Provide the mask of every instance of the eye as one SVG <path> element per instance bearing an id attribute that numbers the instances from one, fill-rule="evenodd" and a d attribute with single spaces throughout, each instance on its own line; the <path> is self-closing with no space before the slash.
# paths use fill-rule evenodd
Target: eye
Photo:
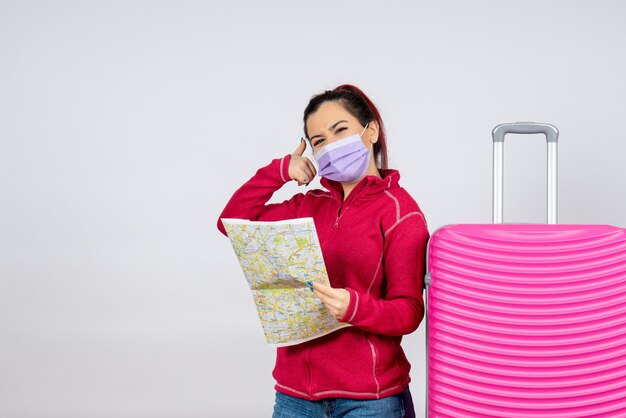
<path id="1" fill-rule="evenodd" d="M 320 138 L 320 139 L 315 140 L 313 146 L 317 146 L 322 143 L 325 139 L 324 138 Z"/>
<path id="2" fill-rule="evenodd" d="M 334 133 L 337 134 L 341 132 L 346 129 L 347 129 L 346 127 L 342 127 L 338 129 L 336 129 L 338 130 Z"/>

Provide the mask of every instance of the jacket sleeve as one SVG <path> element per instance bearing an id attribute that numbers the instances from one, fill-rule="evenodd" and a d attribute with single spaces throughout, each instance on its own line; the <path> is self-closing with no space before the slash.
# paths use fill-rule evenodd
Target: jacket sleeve
<path id="1" fill-rule="evenodd" d="M 422 294 L 426 255 L 426 246 L 429 236 L 427 227 L 421 212 L 415 212 L 413 216 L 409 216 L 390 228 L 385 235 L 385 244 L 383 258 L 383 271 L 386 283 L 384 299 L 379 299 L 368 294 L 357 292 L 353 289 L 347 288 L 350 293 L 350 302 L 346 312 L 339 321 L 349 323 L 365 331 L 388 336 L 399 336 L 408 334 L 416 330 L 424 316 L 424 303 Z"/>
<path id="2" fill-rule="evenodd" d="M 291 154 L 282 158 L 273 160 L 270 164 L 260 169 L 232 195 L 219 217 L 217 223 L 218 228 L 225 236 L 226 234 L 221 218 L 237 218 L 257 221 L 261 220 L 270 221 L 281 220 L 296 217 L 298 207 L 304 195 L 300 193 L 295 195 L 289 200 L 280 203 L 266 204 L 275 192 L 290 180 L 288 170 Z"/>

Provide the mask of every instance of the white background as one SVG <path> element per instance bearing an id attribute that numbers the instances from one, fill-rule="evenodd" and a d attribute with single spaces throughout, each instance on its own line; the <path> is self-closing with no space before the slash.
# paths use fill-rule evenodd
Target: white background
<path id="1" fill-rule="evenodd" d="M 402 172 L 401 182 L 425 211 L 431 231 L 448 223 L 491 222 L 491 130 L 497 123 L 527 120 L 554 123 L 560 130 L 560 223 L 604 223 L 626 226 L 625 155 L 626 75 L 626 3 L 619 1 L 263 1 L 260 2 L 114 1 L 0 1 L 0 417 L 17 417 L 269 417 L 272 409 L 274 350 L 266 345 L 245 280 L 228 240 L 216 230 L 217 216 L 232 193 L 261 166 L 296 149 L 302 132 L 302 113 L 310 96 L 343 83 L 357 84 L 378 105 L 387 128 L 391 165 Z M 545 142 L 541 136 L 507 136 L 505 222 L 542 222 L 545 218 Z M 404 347 L 413 366 L 412 389 L 419 414 L 424 406 L 424 327 L 405 338 Z M 274 199 L 280 201 L 298 190 L 290 183 Z"/>

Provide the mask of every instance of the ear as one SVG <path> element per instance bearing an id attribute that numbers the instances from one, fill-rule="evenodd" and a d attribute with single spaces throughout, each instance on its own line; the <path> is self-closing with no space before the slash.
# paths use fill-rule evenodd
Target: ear
<path id="1" fill-rule="evenodd" d="M 365 135 L 367 135 L 368 140 L 373 144 L 377 142 L 378 142 L 379 134 L 379 125 L 376 120 L 372 120 L 369 124 L 365 133 Z"/>

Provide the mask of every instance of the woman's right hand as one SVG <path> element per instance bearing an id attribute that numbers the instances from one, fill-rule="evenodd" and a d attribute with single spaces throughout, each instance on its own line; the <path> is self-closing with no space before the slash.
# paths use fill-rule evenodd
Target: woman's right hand
<path id="1" fill-rule="evenodd" d="M 317 174 L 314 164 L 306 157 L 302 156 L 306 148 L 306 141 L 301 140 L 301 142 L 296 150 L 292 153 L 288 169 L 289 177 L 293 180 L 297 181 L 299 186 L 306 185 L 312 181 Z"/>

